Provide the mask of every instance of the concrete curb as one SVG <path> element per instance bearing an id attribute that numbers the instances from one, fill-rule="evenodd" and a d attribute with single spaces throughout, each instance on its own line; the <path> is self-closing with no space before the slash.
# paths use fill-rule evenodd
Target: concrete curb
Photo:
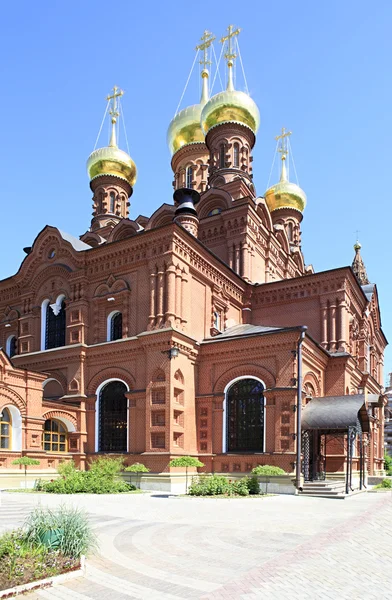
<path id="1" fill-rule="evenodd" d="M 50 587 L 61 584 L 67 581 L 84 575 L 85 571 L 85 556 L 81 556 L 80 563 L 80 568 L 78 569 L 40 580 L 20 585 L 0 591 L 0 598 L 5 598 L 12 597 L 19 594 L 37 589 Z"/>

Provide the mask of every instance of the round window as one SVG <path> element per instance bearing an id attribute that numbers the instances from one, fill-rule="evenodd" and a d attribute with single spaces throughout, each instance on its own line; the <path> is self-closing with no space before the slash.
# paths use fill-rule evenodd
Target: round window
<path id="1" fill-rule="evenodd" d="M 51 259 L 53 259 L 56 255 L 56 251 L 55 249 L 51 249 L 48 254 L 48 258 Z"/>

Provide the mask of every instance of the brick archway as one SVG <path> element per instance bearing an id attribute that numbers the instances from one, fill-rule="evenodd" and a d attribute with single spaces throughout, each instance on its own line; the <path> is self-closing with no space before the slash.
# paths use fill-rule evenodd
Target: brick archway
<path id="1" fill-rule="evenodd" d="M 101 384 L 108 380 L 120 380 L 127 384 L 130 390 L 135 389 L 135 381 L 133 376 L 127 371 L 123 369 L 117 368 L 107 368 L 92 377 L 87 387 L 88 395 L 90 396 L 95 395 L 97 390 Z"/>
<path id="2" fill-rule="evenodd" d="M 223 394 L 227 386 L 231 381 L 241 377 L 247 376 L 250 378 L 254 377 L 263 381 L 267 389 L 275 386 L 276 381 L 272 373 L 265 368 L 254 364 L 243 365 L 237 366 L 228 370 L 218 378 L 213 387 L 214 394 Z"/>

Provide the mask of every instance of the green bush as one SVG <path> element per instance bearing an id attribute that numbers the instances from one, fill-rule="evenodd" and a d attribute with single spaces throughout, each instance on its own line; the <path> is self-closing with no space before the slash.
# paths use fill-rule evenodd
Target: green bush
<path id="1" fill-rule="evenodd" d="M 243 496 L 247 496 L 250 494 L 247 481 L 247 478 L 243 478 L 243 479 L 232 482 L 230 486 L 230 490 L 231 494 L 236 495 Z"/>
<path id="2" fill-rule="evenodd" d="M 381 488 L 388 489 L 392 489 L 392 480 L 388 479 L 384 479 L 381 483 L 380 486 Z"/>
<path id="3" fill-rule="evenodd" d="M 131 491 L 137 489 L 134 485 L 124 482 L 119 476 L 123 466 L 123 460 L 120 458 L 114 458 L 100 457 L 91 463 L 89 471 L 81 471 L 77 470 L 72 460 L 65 463 L 61 463 L 58 467 L 59 478 L 48 482 L 40 482 L 39 487 L 44 491 L 50 493 L 67 494 L 86 493 L 101 494 L 122 493 Z"/>
<path id="4" fill-rule="evenodd" d="M 141 473 L 146 473 L 150 471 L 150 469 L 143 464 L 138 462 L 126 467 L 124 470 L 131 473 L 136 473 L 136 476 L 137 486 L 140 490 L 140 485 Z"/>
<path id="5" fill-rule="evenodd" d="M 225 494 L 229 492 L 230 486 L 229 480 L 225 476 L 215 475 L 200 475 L 199 477 L 194 477 L 188 491 L 188 495 L 199 496 L 204 496 L 221 495 Z"/>
<path id="6" fill-rule="evenodd" d="M 97 549 L 97 540 L 88 519 L 87 513 L 79 508 L 62 506 L 54 510 L 47 508 L 37 507 L 27 518 L 24 526 L 25 532 L 25 541 L 32 547 L 43 547 L 49 550 L 57 550 L 66 556 L 73 558 L 78 558 L 83 554 L 87 554 Z"/>
<path id="7" fill-rule="evenodd" d="M 252 469 L 251 473 L 252 475 L 261 476 L 285 475 L 286 473 L 284 470 L 279 467 L 268 465 L 258 465 L 258 466 Z"/>
<path id="8" fill-rule="evenodd" d="M 392 476 L 392 457 L 386 452 L 385 451 L 384 458 L 384 468 L 387 474 L 387 475 Z"/>
<path id="9" fill-rule="evenodd" d="M 260 485 L 258 479 L 256 475 L 251 476 L 250 478 L 246 478 L 245 477 L 250 496 L 251 495 L 256 495 L 260 494 Z"/>

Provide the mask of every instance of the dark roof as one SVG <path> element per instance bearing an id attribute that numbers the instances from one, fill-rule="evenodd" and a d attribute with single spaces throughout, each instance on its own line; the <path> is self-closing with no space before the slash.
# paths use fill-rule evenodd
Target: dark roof
<path id="1" fill-rule="evenodd" d="M 363 431 L 368 431 L 369 423 L 366 407 L 366 401 L 364 393 L 355 395 L 335 396 L 313 398 L 304 408 L 302 414 L 302 429 L 339 429 L 346 430 L 348 427 L 357 425 L 357 417 L 359 416 L 362 426 Z M 367 397 L 369 401 L 373 400 L 373 396 L 379 397 L 373 394 Z"/>

